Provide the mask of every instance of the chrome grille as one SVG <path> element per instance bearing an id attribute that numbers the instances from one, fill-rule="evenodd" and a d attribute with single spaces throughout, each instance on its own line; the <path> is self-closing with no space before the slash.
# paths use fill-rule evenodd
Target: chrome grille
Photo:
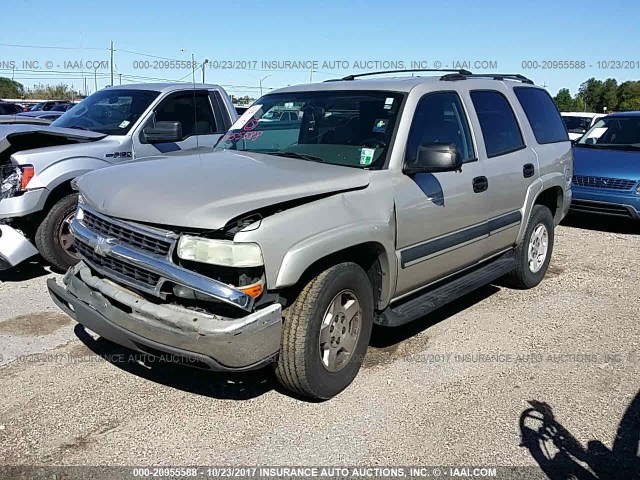
<path id="1" fill-rule="evenodd" d="M 620 190 L 629 190 L 638 182 L 635 180 L 590 176 L 574 175 L 572 181 L 573 185 L 584 187 L 598 188 Z"/>
<path id="2" fill-rule="evenodd" d="M 140 268 L 136 266 L 125 263 L 113 257 L 98 255 L 91 247 L 80 241 L 76 241 L 75 246 L 78 252 L 91 266 L 107 273 L 124 279 L 135 284 L 145 286 L 152 289 L 156 287 L 161 278 L 158 275 Z"/>
<path id="3" fill-rule="evenodd" d="M 91 230 L 103 236 L 115 238 L 122 243 L 139 250 L 161 256 L 167 256 L 170 252 L 173 242 L 169 239 L 166 240 L 152 236 L 136 230 L 132 228 L 128 228 L 120 223 L 113 222 L 104 217 L 95 214 L 88 210 L 84 210 L 84 216 L 82 223 Z"/>

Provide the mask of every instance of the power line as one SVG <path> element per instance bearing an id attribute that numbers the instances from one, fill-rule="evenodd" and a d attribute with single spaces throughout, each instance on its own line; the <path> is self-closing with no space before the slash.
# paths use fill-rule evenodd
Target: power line
<path id="1" fill-rule="evenodd" d="M 138 55 L 153 58 L 166 60 L 175 61 L 184 61 L 184 59 L 181 60 L 177 59 L 159 56 L 150 54 L 132 51 L 129 50 L 119 49 L 114 50 L 117 52 L 126 52 L 126 53 Z"/>
<path id="2" fill-rule="evenodd" d="M 105 50 L 104 48 L 90 47 L 69 47 L 53 46 L 31 45 L 8 44 L 0 43 L 0 46 L 6 47 L 25 48 L 49 49 L 70 50 Z"/>

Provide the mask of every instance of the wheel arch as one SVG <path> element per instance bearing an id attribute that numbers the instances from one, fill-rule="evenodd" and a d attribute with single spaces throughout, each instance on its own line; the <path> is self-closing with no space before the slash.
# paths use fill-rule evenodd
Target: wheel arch
<path id="1" fill-rule="evenodd" d="M 277 288 L 282 288 L 284 296 L 294 298 L 297 294 L 310 280 L 321 272 L 334 265 L 345 262 L 353 262 L 360 266 L 366 273 L 372 285 L 374 304 L 377 310 L 382 309 L 387 305 L 395 282 L 395 265 L 393 252 L 389 253 L 382 243 L 375 241 L 365 241 L 342 248 L 318 257 L 313 261 L 302 271 L 289 270 L 284 274 L 282 270 L 278 276 Z M 289 251 L 282 265 L 297 263 Z"/>

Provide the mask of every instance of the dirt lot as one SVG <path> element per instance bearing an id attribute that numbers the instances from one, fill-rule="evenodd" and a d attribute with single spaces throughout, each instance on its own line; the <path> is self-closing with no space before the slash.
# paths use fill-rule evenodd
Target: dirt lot
<path id="1" fill-rule="evenodd" d="M 137 362 L 141 357 L 102 340 L 93 340 L 54 307 L 43 284 L 49 273 L 38 262 L 0 276 L 0 465 L 52 464 L 285 465 L 538 465 L 548 469 L 558 463 L 587 465 L 597 478 L 617 478 L 609 470 L 636 456 L 639 432 L 640 336 L 638 300 L 640 296 L 640 224 L 594 218 L 572 218 L 557 230 L 554 257 L 546 278 L 538 288 L 523 292 L 490 285 L 418 322 L 398 330 L 377 329 L 363 369 L 352 386 L 332 401 L 314 404 L 292 397 L 278 386 L 269 370 L 239 375 L 210 374 L 173 365 Z M 552 446 L 546 455 L 539 447 L 550 437 L 573 457 Z"/>

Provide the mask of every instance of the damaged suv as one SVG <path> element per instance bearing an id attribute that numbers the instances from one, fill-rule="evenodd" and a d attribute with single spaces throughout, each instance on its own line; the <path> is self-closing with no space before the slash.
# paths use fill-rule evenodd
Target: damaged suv
<path id="1" fill-rule="evenodd" d="M 340 80 L 279 89 L 258 99 L 219 141 L 213 153 L 196 152 L 116 166 L 82 176 L 78 181 L 79 206 L 71 226 L 82 261 L 67 272 L 60 285 L 54 278 L 47 281 L 51 296 L 60 308 L 96 334 L 132 349 L 154 355 L 168 355 L 187 364 L 212 370 L 241 371 L 272 364 L 279 380 L 297 394 L 327 400 L 349 386 L 360 369 L 374 323 L 391 328 L 415 320 L 478 287 L 502 277 L 516 288 L 536 286 L 545 275 L 552 253 L 555 227 L 566 214 L 571 200 L 572 148 L 560 116 L 549 94 L 520 75 L 474 75 L 464 70 L 438 76 Z M 261 121 L 281 111 L 297 112 L 282 121 Z"/>

